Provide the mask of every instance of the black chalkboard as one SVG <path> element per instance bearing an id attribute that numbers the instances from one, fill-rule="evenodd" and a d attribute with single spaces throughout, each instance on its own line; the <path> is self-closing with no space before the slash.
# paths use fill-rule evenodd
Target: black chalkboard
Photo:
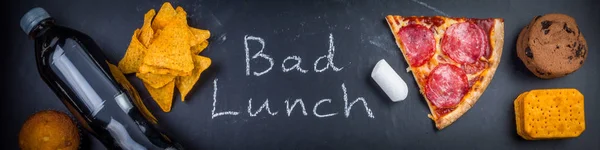
<path id="1" fill-rule="evenodd" d="M 592 0 L 497 0 L 473 1 L 389 0 L 356 1 L 352 0 L 258 1 L 175 1 L 172 5 L 180 5 L 188 11 L 188 19 L 191 26 L 211 30 L 210 46 L 201 54 L 212 58 L 213 65 L 201 75 L 201 80 L 192 91 L 186 102 L 181 102 L 178 93 L 171 113 L 162 113 L 136 77 L 130 75 L 130 80 L 135 84 L 148 106 L 155 114 L 169 136 L 189 149 L 466 149 L 600 149 L 600 106 L 598 58 L 598 47 L 600 20 L 600 2 Z M 432 121 L 426 116 L 429 112 L 411 74 L 405 72 L 406 65 L 383 17 L 389 14 L 404 15 L 443 15 L 480 18 L 499 17 L 505 20 L 505 39 L 503 56 L 495 77 L 476 105 L 452 125 L 441 131 L 436 130 Z M 33 43 L 18 27 L 19 19 L 28 10 L 37 6 L 43 7 L 61 24 L 81 31 L 89 35 L 100 45 L 111 62 L 117 63 L 124 54 L 134 29 L 141 27 L 144 13 L 151 8 L 158 9 L 163 1 L 147 1 L 137 0 L 123 1 L 109 0 L 105 1 L 26 0 L 4 4 L 5 38 L 2 56 L 2 92 L 0 109 L 2 118 L 2 144 L 9 149 L 18 149 L 18 130 L 27 117 L 37 111 L 47 109 L 67 110 L 40 78 L 35 66 Z M 589 58 L 580 70 L 566 77 L 550 80 L 538 79 L 527 70 L 516 56 L 515 45 L 518 33 L 534 16 L 553 12 L 564 13 L 574 17 L 589 44 Z M 513 101 L 519 93 L 532 89 L 570 87 L 579 89 L 585 96 L 586 130 L 579 138 L 545 141 L 525 141 L 516 135 Z M 407 99 L 393 104 L 370 78 L 370 73 L 376 62 L 384 58 L 407 83 L 410 91 Z M 332 60 L 338 72 L 331 66 L 322 72 L 315 72 L 314 63 L 320 56 L 327 56 L 331 47 L 336 49 Z M 295 70 L 283 72 L 282 61 L 290 56 L 296 56 L 302 59 L 300 66 L 306 73 Z M 258 38 L 264 41 L 263 53 L 275 60 L 271 70 L 259 76 L 253 75 L 270 67 L 269 61 L 260 57 L 250 59 L 262 48 Z M 290 115 L 286 110 L 286 100 L 290 105 L 301 98 L 306 108 L 305 116 L 299 103 Z M 84 149 L 99 149 L 103 146 L 90 137 L 91 142 L 83 146 Z M 364 98 L 367 108 L 359 100 L 347 115 L 344 108 L 360 97 Z M 255 111 L 268 99 L 271 115 L 265 109 L 254 116 Z M 245 40 L 248 44 L 250 72 L 246 72 Z M 238 115 L 212 115 L 225 111 L 237 111 Z M 317 70 L 326 66 L 328 58 L 324 57 Z M 320 117 L 315 115 L 314 106 L 321 102 L 316 112 Z M 287 67 L 295 64 L 293 60 L 286 63 Z M 251 98 L 251 113 L 247 112 Z M 346 91 L 348 104 L 343 100 Z M 214 99 L 216 85 L 218 90 Z"/>

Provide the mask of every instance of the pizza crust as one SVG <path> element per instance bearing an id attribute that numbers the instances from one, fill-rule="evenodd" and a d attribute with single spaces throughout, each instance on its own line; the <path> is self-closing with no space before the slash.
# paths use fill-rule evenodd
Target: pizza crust
<path id="1" fill-rule="evenodd" d="M 440 130 L 450 125 L 466 112 L 474 105 L 490 83 L 500 62 L 504 40 L 504 23 L 502 19 L 494 19 L 494 28 L 490 34 L 491 44 L 492 53 L 489 60 L 490 67 L 486 68 L 480 75 L 481 79 L 475 83 L 454 110 L 449 113 L 439 117 L 435 115 L 435 111 L 430 102 L 424 95 L 423 86 L 419 81 L 417 71 L 411 71 L 421 93 L 427 104 L 431 114 L 427 115 L 435 122 L 437 128 Z M 393 33 L 397 45 L 400 49 L 405 60 L 409 60 L 407 58 L 405 49 L 399 39 L 397 33 L 402 26 L 398 20 L 402 20 L 402 17 L 398 16 L 388 15 L 386 19 L 392 33 Z M 407 63 L 411 69 L 411 65 Z"/>

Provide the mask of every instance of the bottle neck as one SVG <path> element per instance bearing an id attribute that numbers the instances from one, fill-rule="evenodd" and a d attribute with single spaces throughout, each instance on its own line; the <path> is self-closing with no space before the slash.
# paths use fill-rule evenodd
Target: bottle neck
<path id="1" fill-rule="evenodd" d="M 49 18 L 42 21 L 32 29 L 30 33 L 29 32 L 29 37 L 33 39 L 34 39 L 41 35 L 45 33 L 45 31 L 55 25 L 54 23 L 54 19 L 53 18 Z"/>

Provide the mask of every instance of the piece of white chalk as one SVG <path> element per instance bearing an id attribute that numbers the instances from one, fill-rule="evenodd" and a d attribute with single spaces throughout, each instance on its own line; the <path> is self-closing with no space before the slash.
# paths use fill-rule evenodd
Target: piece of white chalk
<path id="1" fill-rule="evenodd" d="M 375 66 L 371 74 L 371 76 L 379 86 L 387 95 L 391 100 L 395 102 L 404 100 L 407 96 L 408 92 L 408 88 L 406 84 L 403 80 L 383 58 Z"/>

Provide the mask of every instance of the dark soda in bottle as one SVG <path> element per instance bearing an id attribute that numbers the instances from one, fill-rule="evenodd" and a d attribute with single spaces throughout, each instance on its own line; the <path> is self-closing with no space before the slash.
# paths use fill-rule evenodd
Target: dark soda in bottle
<path id="1" fill-rule="evenodd" d="M 182 149 L 180 146 L 158 131 L 156 122 L 147 121 L 144 115 L 150 115 L 141 112 L 132 100 L 139 97 L 135 89 L 125 88 L 117 82 L 111 74 L 107 61 L 100 48 L 89 36 L 72 29 L 56 25 L 54 19 L 42 8 L 34 8 L 24 15 L 20 23 L 22 30 L 35 40 L 35 54 L 38 70 L 42 78 L 67 107 L 72 114 L 78 119 L 81 125 L 97 138 L 109 149 Z"/>

